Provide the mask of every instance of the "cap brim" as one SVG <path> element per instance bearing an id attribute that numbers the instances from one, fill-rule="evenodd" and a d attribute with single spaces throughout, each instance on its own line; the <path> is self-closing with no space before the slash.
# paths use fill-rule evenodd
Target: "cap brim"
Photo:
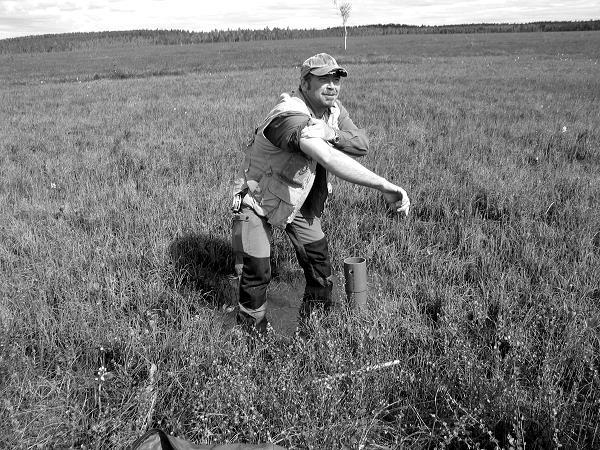
<path id="1" fill-rule="evenodd" d="M 347 72 L 344 68 L 337 66 L 322 66 L 324 67 L 315 68 L 310 71 L 311 74 L 318 76 L 322 76 L 326 75 L 330 73 L 334 73 L 342 77 L 347 77 Z"/>

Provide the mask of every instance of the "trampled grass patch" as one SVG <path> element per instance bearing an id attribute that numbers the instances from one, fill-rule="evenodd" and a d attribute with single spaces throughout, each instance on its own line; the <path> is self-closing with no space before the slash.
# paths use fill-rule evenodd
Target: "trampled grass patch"
<path id="1" fill-rule="evenodd" d="M 599 32 L 439 36 L 402 36 L 350 39 L 348 53 L 341 52 L 341 41 L 309 40 L 137 49 L 112 49 L 99 55 L 81 52 L 0 56 L 0 234 L 0 390 L 0 419 L 7 447 L 123 447 L 152 425 L 199 443 L 271 441 L 290 448 L 525 448 L 594 448 L 599 445 L 600 353 L 600 193 Z M 379 194 L 336 179 L 324 222 L 336 271 L 345 256 L 366 256 L 370 273 L 369 313 L 362 318 L 343 310 L 314 324 L 314 337 L 306 342 L 280 333 L 254 343 L 229 329 L 223 305 L 230 303 L 229 184 L 249 134 L 281 93 L 297 87 L 299 62 L 318 51 L 330 51 L 350 71 L 340 98 L 370 135 L 372 150 L 364 164 L 407 188 L 414 206 L 408 219 L 389 217 Z M 274 257 L 279 276 L 273 286 L 298 283 L 295 258 L 283 235 L 276 234 Z M 360 371 L 391 360 L 400 363 L 378 370 Z"/>

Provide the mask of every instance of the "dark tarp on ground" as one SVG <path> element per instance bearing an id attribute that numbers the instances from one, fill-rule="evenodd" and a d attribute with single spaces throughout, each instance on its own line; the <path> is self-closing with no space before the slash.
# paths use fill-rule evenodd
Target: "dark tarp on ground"
<path id="1" fill-rule="evenodd" d="M 198 445 L 173 436 L 168 435 L 162 431 L 157 429 L 151 429 L 133 443 L 131 450 L 286 450 L 285 448 L 272 444 L 230 444 Z"/>

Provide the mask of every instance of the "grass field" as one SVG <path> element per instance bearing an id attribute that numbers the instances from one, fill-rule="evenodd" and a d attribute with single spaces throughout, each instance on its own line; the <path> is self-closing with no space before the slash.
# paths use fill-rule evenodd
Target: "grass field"
<path id="1" fill-rule="evenodd" d="M 600 438 L 600 32 L 371 37 L 349 40 L 346 54 L 341 40 L 282 41 L 0 56 L 0 427 L 5 448 L 124 448 L 152 425 L 197 443 L 272 442 L 288 448 L 332 449 L 463 448 L 599 448 Z M 388 217 L 378 193 L 336 180 L 324 221 L 336 272 L 345 256 L 366 256 L 369 269 L 369 313 L 362 317 L 343 310 L 315 325 L 314 337 L 306 341 L 279 332 L 255 344 L 228 328 L 223 305 L 230 301 L 229 184 L 251 131 L 283 92 L 297 88 L 300 61 L 321 50 L 334 54 L 350 73 L 340 96 L 356 123 L 368 130 L 372 150 L 362 163 L 406 188 L 414 204 L 410 218 Z M 290 244 L 278 232 L 273 253 L 279 274 L 272 287 L 301 297 L 301 279 Z M 400 363 L 377 370 L 360 369 L 391 361 Z"/>

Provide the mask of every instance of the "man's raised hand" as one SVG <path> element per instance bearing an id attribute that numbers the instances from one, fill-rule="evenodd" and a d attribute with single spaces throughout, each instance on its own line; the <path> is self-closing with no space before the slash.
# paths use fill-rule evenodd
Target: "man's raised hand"
<path id="1" fill-rule="evenodd" d="M 335 138 L 335 130 L 331 127 L 324 121 L 319 119 L 311 118 L 307 126 L 302 130 L 300 138 L 320 138 L 326 141 L 329 141 Z"/>

